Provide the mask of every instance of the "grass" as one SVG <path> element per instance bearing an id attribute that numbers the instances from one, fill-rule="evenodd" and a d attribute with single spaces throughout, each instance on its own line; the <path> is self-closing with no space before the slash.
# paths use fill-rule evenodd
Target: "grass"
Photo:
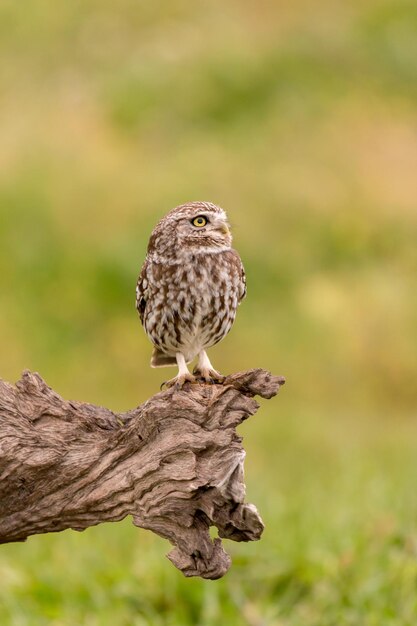
<path id="1" fill-rule="evenodd" d="M 415 486 L 417 373 L 416 210 L 417 17 L 414 3 L 371 0 L 358 4 L 263 2 L 193 4 L 163 0 L 155 4 L 27 1 L 24 11 L 8 0 L 0 8 L 1 95 L 0 196 L 0 377 L 15 381 L 25 367 L 37 370 L 65 397 L 83 399 L 123 411 L 144 400 L 159 387 L 161 373 L 147 368 L 151 349 L 134 314 L 134 286 L 152 226 L 170 208 L 188 199 L 211 199 L 227 208 L 248 276 L 248 295 L 232 333 L 210 355 L 221 372 L 262 365 L 288 377 L 287 386 L 240 429 L 245 439 L 248 500 L 256 503 L 267 525 L 263 539 L 254 545 L 228 545 L 233 557 L 233 568 L 221 582 L 185 580 L 164 557 L 170 546 L 126 522 L 31 539 L 26 544 L 2 546 L 0 557 L 0 624 L 16 626 L 123 625 L 374 626 L 414 626 L 416 613 L 417 551 Z"/>

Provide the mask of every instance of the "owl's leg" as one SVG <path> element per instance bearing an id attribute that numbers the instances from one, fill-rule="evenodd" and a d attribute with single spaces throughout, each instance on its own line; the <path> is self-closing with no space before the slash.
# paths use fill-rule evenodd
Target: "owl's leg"
<path id="1" fill-rule="evenodd" d="M 170 387 L 175 386 L 176 389 L 181 389 L 187 381 L 192 382 L 196 382 L 196 378 L 189 371 L 183 354 L 179 352 L 176 355 L 176 360 L 178 365 L 179 371 L 177 376 L 170 380 L 163 383 L 166 387 Z"/>
<path id="2" fill-rule="evenodd" d="M 206 381 L 207 382 L 218 382 L 220 383 L 224 381 L 225 377 L 216 371 L 213 367 L 205 350 L 202 350 L 199 354 L 199 358 L 198 363 L 193 372 L 197 377 Z"/>

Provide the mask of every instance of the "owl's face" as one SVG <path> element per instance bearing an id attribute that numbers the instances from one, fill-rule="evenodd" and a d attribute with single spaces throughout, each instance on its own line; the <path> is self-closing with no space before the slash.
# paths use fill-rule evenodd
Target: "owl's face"
<path id="1" fill-rule="evenodd" d="M 159 222 L 152 235 L 150 245 L 154 250 L 160 253 L 176 252 L 176 256 L 182 252 L 201 253 L 231 248 L 232 239 L 226 214 L 222 208 L 207 202 L 195 202 L 179 206 L 170 212 Z"/>
<path id="2" fill-rule="evenodd" d="M 212 210 L 202 207 L 198 207 L 181 212 L 175 217 L 176 225 L 176 232 L 179 245 L 183 245 L 189 248 L 221 248 L 230 247 L 232 239 L 227 220 L 227 216 L 223 210 L 217 211 Z"/>

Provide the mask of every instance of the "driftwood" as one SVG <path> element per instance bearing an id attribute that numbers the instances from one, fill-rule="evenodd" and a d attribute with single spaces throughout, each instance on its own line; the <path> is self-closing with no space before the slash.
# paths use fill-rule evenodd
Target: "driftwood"
<path id="1" fill-rule="evenodd" d="M 49 387 L 37 373 L 26 372 L 15 386 L 0 380 L 0 543 L 24 541 L 28 536 L 71 528 L 80 531 L 102 522 L 117 521 L 131 515 L 136 526 L 148 529 L 169 540 L 174 546 L 168 558 L 186 575 L 214 579 L 223 576 L 230 566 L 230 558 L 222 547 L 221 537 L 237 541 L 259 540 L 264 526 L 254 505 L 244 503 L 243 461 L 245 454 L 235 428 L 259 408 L 254 395 L 271 398 L 285 381 L 262 370 L 256 369 L 227 377 L 223 385 L 188 384 L 180 391 L 172 389 L 159 393 L 134 410 L 121 414 L 91 404 L 65 401 Z M 217 526 L 219 537 L 211 540 L 209 526 Z"/>

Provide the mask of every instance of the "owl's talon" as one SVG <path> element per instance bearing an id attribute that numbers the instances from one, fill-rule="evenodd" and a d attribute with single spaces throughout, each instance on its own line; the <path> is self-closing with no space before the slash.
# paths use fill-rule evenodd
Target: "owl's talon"
<path id="1" fill-rule="evenodd" d="M 211 384 L 223 384 L 226 377 L 220 374 L 220 373 L 213 369 L 199 368 L 198 366 L 194 368 L 193 373 L 198 380 Z"/>
<path id="2" fill-rule="evenodd" d="M 182 374 L 162 383 L 161 387 L 165 386 L 168 389 L 174 387 L 175 391 L 181 390 L 184 386 L 186 382 L 195 383 L 197 382 L 196 377 L 189 373 L 187 374 Z"/>

